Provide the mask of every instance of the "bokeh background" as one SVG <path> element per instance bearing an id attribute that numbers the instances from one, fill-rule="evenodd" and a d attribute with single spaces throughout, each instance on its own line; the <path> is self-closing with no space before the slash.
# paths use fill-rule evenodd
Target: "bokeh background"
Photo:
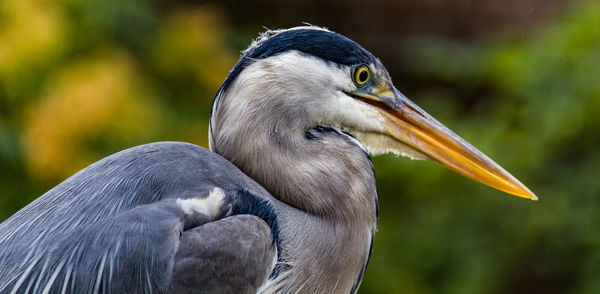
<path id="1" fill-rule="evenodd" d="M 600 1 L 526 0 L 317 1 L 313 0 L 272 1 L 26 0 L 0 0 L 0 221 L 7 217 L 78 170 L 107 155 L 138 144 L 162 140 L 180 140 L 207 146 L 207 123 L 212 97 L 243 49 L 265 28 L 280 28 L 309 23 L 327 27 L 357 41 L 384 61 L 397 87 L 434 116 L 507 168 L 540 196 L 538 203 L 509 196 L 454 174 L 433 163 L 386 156 L 374 158 L 380 193 L 380 221 L 372 258 L 359 293 L 600 293 L 600 142 Z"/>

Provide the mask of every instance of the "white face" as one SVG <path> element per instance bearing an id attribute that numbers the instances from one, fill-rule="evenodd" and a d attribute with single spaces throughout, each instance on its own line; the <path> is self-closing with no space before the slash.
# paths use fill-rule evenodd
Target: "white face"
<path id="1" fill-rule="evenodd" d="M 416 159 L 428 158 L 421 153 L 401 142 L 385 135 L 386 122 L 380 110 L 346 94 L 356 91 L 358 87 L 353 80 L 353 72 L 356 67 L 339 65 L 296 51 L 291 51 L 257 61 L 243 70 L 232 85 L 227 94 L 228 98 L 221 102 L 229 113 L 220 119 L 237 119 L 249 113 L 253 115 L 264 115 L 263 119 L 272 119 L 273 112 L 284 119 L 293 127 L 298 128 L 303 132 L 317 126 L 328 126 L 351 133 L 369 153 L 376 154 L 390 152 Z M 368 64 L 372 75 L 387 77 L 387 73 L 382 71 L 373 64 Z M 259 111 L 270 107 L 272 111 Z"/>

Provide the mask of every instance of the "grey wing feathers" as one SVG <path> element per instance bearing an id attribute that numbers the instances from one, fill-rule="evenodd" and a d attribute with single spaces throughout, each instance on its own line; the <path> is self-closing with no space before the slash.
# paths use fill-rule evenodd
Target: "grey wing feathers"
<path id="1" fill-rule="evenodd" d="M 173 273 L 173 279 L 169 293 L 217 293 L 221 294 L 232 293 L 256 293 L 257 289 L 263 284 L 273 269 L 277 254 L 272 242 L 271 230 L 264 221 L 253 215 L 239 215 L 230 217 L 204 225 L 188 231 L 184 232 L 179 249 L 176 255 Z"/>
<path id="2" fill-rule="evenodd" d="M 19 275 L 17 280 L 7 286 L 4 292 L 17 293 L 165 293 L 170 281 L 172 262 L 183 226 L 183 212 L 173 201 L 150 204 L 138 207 L 119 215 L 113 219 L 75 230 L 64 236 L 51 246 L 48 251 L 34 257 L 33 261 L 27 269 Z"/>
<path id="3" fill-rule="evenodd" d="M 180 245 L 180 236 L 190 234 L 184 231 L 190 214 L 182 210 L 175 199 L 189 199 L 209 194 L 212 189 L 219 187 L 226 191 L 250 191 L 255 198 L 272 199 L 268 192 L 242 173 L 233 165 L 216 154 L 191 144 L 170 142 L 163 142 L 139 146 L 117 153 L 91 165 L 46 193 L 8 219 L 0 225 L 0 293 L 166 293 L 170 286 L 175 256 Z M 228 238 L 243 238 L 256 233 L 239 231 L 237 237 L 232 234 L 223 236 L 221 242 L 225 244 Z M 233 193 L 232 201 L 244 195 L 239 193 Z M 226 213 L 214 213 L 222 218 Z M 269 237 L 267 242 L 273 242 L 273 237 Z M 245 213 L 239 210 L 233 214 Z"/>

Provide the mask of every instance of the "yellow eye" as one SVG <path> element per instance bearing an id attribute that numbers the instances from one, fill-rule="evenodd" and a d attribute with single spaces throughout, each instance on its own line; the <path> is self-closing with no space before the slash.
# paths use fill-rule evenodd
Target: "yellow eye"
<path id="1" fill-rule="evenodd" d="M 355 83 L 359 86 L 361 86 L 367 83 L 370 78 L 370 72 L 369 68 L 365 65 L 362 65 L 357 68 L 356 69 L 354 73 L 354 79 Z"/>

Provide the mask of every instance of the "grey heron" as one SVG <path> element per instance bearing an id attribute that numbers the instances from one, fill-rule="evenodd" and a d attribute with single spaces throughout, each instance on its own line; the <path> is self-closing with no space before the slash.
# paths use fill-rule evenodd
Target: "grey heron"
<path id="1" fill-rule="evenodd" d="M 306 26 L 265 32 L 249 46 L 218 90 L 212 106 L 209 135 L 211 152 L 196 145 L 179 142 L 157 142 L 127 149 L 92 164 L 53 188 L 0 224 L 0 293 L 355 293 L 360 285 L 371 251 L 378 213 L 378 200 L 373 168 L 369 155 L 389 152 L 417 159 L 431 159 L 458 173 L 503 191 L 526 198 L 537 199 L 532 192 L 492 160 L 438 122 L 397 90 L 382 63 L 364 48 L 346 37 L 322 28 Z"/>

